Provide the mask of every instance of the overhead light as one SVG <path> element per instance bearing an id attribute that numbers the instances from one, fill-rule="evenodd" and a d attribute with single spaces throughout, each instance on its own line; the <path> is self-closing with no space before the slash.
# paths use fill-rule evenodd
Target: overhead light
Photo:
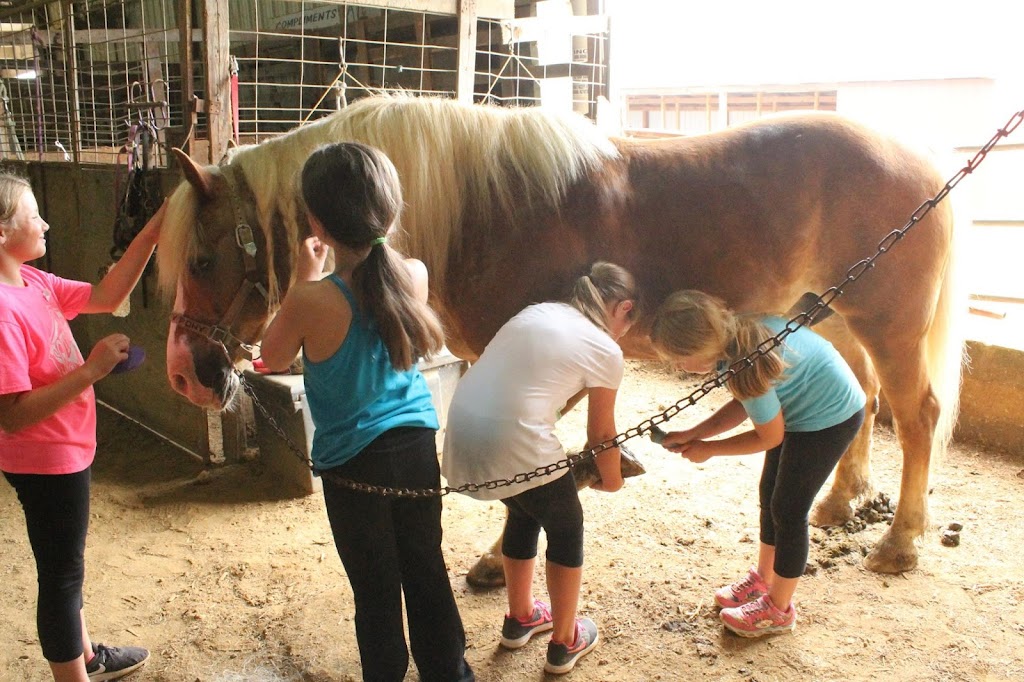
<path id="1" fill-rule="evenodd" d="M 16 76 L 17 79 L 27 80 L 36 78 L 37 74 L 35 70 L 27 70 L 23 71 L 19 71 Z"/>

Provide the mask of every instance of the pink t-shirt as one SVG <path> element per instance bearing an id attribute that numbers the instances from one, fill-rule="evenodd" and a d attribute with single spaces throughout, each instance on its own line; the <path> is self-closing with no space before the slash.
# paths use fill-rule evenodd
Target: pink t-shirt
<path id="1" fill-rule="evenodd" d="M 24 392 L 50 384 L 82 365 L 84 361 L 67 321 L 74 318 L 89 301 L 92 284 L 62 278 L 23 264 L 21 272 L 25 287 L 0 284 L 0 394 Z M 10 473 L 63 474 L 81 472 L 93 462 L 96 445 L 96 410 L 94 390 L 90 387 L 50 417 L 12 434 L 0 430 L 0 470 Z"/>

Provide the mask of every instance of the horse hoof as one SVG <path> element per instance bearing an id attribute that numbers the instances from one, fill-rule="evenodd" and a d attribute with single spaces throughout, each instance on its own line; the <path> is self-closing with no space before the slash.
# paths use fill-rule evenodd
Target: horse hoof
<path id="1" fill-rule="evenodd" d="M 829 494 L 814 507 L 810 517 L 810 524 L 815 527 L 824 528 L 841 526 L 854 518 L 853 508 L 849 501 L 840 499 Z"/>
<path id="2" fill-rule="evenodd" d="M 864 564 L 867 569 L 875 573 L 894 574 L 910 571 L 917 567 L 918 561 L 918 552 L 912 545 L 910 550 L 893 550 L 885 546 L 881 542 L 864 558 Z"/>
<path id="3" fill-rule="evenodd" d="M 490 589 L 505 586 L 505 576 L 500 562 L 496 565 L 492 562 L 486 561 L 486 557 L 482 557 L 470 570 L 467 574 L 467 583 L 474 588 L 483 589 Z"/>

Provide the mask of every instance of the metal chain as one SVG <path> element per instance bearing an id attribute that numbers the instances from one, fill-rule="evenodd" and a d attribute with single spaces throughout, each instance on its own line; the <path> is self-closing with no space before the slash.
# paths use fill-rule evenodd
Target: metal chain
<path id="1" fill-rule="evenodd" d="M 909 231 L 940 203 L 961 180 L 975 170 L 1000 139 L 1007 137 L 1024 121 L 1024 109 L 1015 113 L 971 159 L 936 194 L 917 208 L 903 227 L 891 231 L 878 244 L 875 253 L 851 266 L 840 283 L 825 290 L 809 308 L 790 319 L 781 332 L 759 344 L 753 352 L 734 363 L 662 412 L 642 421 L 635 426 L 586 450 L 568 455 L 565 459 L 516 475 L 510 479 L 497 479 L 479 483 L 469 483 L 456 487 L 413 489 L 373 485 L 343 478 L 329 471 L 320 472 L 322 476 L 348 489 L 386 496 L 418 498 L 496 489 L 530 481 L 574 466 L 608 449 L 618 447 L 630 439 L 658 430 L 658 425 L 668 421 L 706 396 L 782 344 L 787 337 L 802 327 L 807 326 L 852 284 L 873 268 L 876 260 L 903 239 Z M 305 452 L 296 445 L 258 399 L 253 388 L 236 368 L 241 385 L 262 415 L 298 458 L 315 470 Z"/>

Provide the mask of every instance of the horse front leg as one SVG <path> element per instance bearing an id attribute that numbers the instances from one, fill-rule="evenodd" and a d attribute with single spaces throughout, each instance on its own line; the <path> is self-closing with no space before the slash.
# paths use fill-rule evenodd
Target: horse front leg
<path id="1" fill-rule="evenodd" d="M 467 574 L 467 582 L 473 587 L 486 589 L 505 585 L 501 547 L 503 537 L 502 533 L 488 551 L 484 553 Z M 591 456 L 576 464 L 572 470 L 578 492 L 600 480 L 595 459 Z M 641 461 L 623 443 L 620 447 L 620 464 L 622 476 L 626 478 L 637 476 L 647 472 Z"/>
<path id="2" fill-rule="evenodd" d="M 840 526 L 853 519 L 855 502 L 869 497 L 874 493 L 870 463 L 873 427 L 878 410 L 879 381 L 873 365 L 863 346 L 855 339 L 840 318 L 833 318 L 814 329 L 831 342 L 845 359 L 867 395 L 867 407 L 864 422 L 839 463 L 830 489 L 816 504 L 811 514 L 810 523 L 817 527 L 829 527 Z"/>
<path id="3" fill-rule="evenodd" d="M 870 462 L 872 443 L 872 432 L 878 409 L 877 395 L 874 399 L 870 398 L 864 422 L 837 466 L 832 486 L 829 490 L 815 505 L 810 517 L 811 525 L 821 528 L 841 526 L 854 518 L 854 504 L 858 501 L 872 496 L 874 492 Z"/>

